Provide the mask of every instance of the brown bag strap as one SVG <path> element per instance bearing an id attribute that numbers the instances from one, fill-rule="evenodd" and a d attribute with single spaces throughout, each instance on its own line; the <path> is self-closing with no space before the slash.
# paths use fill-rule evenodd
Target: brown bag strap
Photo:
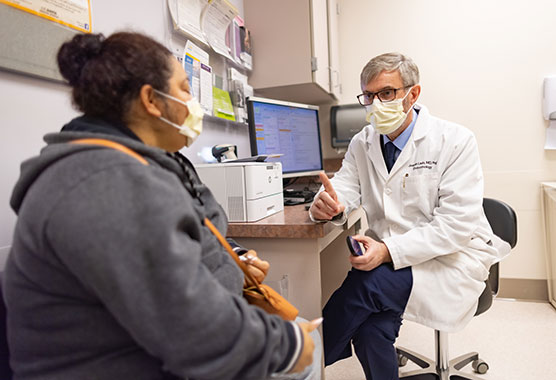
<path id="1" fill-rule="evenodd" d="M 262 291 L 257 280 L 252 275 L 248 270 L 246 265 L 240 260 L 238 255 L 235 253 L 230 245 L 208 218 L 204 218 L 204 223 L 216 237 L 222 245 L 232 257 L 252 285 L 266 297 L 266 293 Z M 149 165 L 148 161 L 143 157 L 129 148 L 119 143 L 105 139 L 88 138 L 86 139 L 82 139 L 74 140 L 70 143 L 88 145 L 97 145 L 115 149 L 128 155 L 136 159 L 144 165 Z"/>
<path id="2" fill-rule="evenodd" d="M 256 280 L 248 270 L 246 265 L 240 260 L 236 252 L 234 252 L 231 246 L 214 225 L 206 217 L 203 222 L 216 237 L 221 244 L 227 251 L 237 264 L 243 272 L 251 284 L 262 294 L 266 297 L 266 293 L 262 291 L 257 280 Z"/>
<path id="3" fill-rule="evenodd" d="M 105 139 L 89 138 L 84 139 L 80 139 L 71 141 L 71 143 L 77 144 L 90 145 L 96 145 L 103 146 L 117 150 L 126 154 L 134 158 L 140 162 L 144 165 L 149 165 L 148 161 L 143 157 L 131 149 L 119 143 L 109 140 Z"/>

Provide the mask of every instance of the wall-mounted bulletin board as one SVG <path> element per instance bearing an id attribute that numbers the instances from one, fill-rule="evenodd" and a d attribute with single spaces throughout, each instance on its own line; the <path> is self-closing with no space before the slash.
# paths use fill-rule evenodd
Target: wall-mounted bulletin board
<path id="1" fill-rule="evenodd" d="M 56 60 L 56 53 L 60 45 L 78 32 L 91 32 L 92 26 L 90 0 L 60 0 L 56 2 L 41 0 L 0 0 L 0 68 L 18 72 L 51 80 L 61 81 L 62 79 L 58 71 Z"/>

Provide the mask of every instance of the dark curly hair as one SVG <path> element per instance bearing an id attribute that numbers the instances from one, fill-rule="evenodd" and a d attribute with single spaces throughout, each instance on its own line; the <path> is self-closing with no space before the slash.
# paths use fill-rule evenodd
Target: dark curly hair
<path id="1" fill-rule="evenodd" d="M 141 87 L 146 83 L 161 91 L 168 92 L 168 82 L 172 72 L 171 64 L 169 59 L 172 55 L 170 51 L 162 45 L 151 38 L 142 34 L 130 32 L 118 32 L 106 38 L 101 34 L 78 34 L 59 48 L 57 59 L 60 72 L 72 88 L 73 104 L 87 116 L 97 117 L 109 121 L 124 122 L 132 100 L 138 96 Z"/>

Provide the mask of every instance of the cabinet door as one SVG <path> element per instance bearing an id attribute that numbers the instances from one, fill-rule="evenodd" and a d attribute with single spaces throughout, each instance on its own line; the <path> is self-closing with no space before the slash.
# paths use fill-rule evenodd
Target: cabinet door
<path id="1" fill-rule="evenodd" d="M 326 92 L 330 92 L 329 56 L 328 29 L 328 21 L 327 0 L 311 0 L 311 6 L 312 58 L 313 82 L 322 87 Z"/>
<path id="2" fill-rule="evenodd" d="M 244 10 L 246 27 L 251 30 L 251 36 L 253 48 L 253 70 L 250 75 L 249 82 L 255 89 L 259 89 L 294 85 L 312 82 L 311 59 L 312 55 L 311 42 L 311 13 L 309 0 L 244 0 Z"/>
<path id="3" fill-rule="evenodd" d="M 328 0 L 328 26 L 329 48 L 329 55 L 330 67 L 329 71 L 330 77 L 330 91 L 338 100 L 341 94 L 341 81 L 339 69 L 340 69 L 340 60 L 338 26 L 339 8 L 338 0 Z"/>
<path id="4" fill-rule="evenodd" d="M 244 0 L 245 25 L 250 29 L 253 49 L 253 68 L 248 80 L 259 96 L 280 99 L 297 102 L 315 104 L 328 102 L 333 99 L 330 92 L 329 52 L 328 35 L 328 0 Z"/>

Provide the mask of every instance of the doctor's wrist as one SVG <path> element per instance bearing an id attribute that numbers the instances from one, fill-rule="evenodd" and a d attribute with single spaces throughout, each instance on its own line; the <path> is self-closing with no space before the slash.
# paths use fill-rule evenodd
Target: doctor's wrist
<path id="1" fill-rule="evenodd" d="M 388 247 L 385 243 L 381 242 L 380 243 L 381 247 L 380 252 L 381 250 L 382 261 L 383 263 L 387 263 L 392 262 L 392 258 L 389 251 Z"/>

